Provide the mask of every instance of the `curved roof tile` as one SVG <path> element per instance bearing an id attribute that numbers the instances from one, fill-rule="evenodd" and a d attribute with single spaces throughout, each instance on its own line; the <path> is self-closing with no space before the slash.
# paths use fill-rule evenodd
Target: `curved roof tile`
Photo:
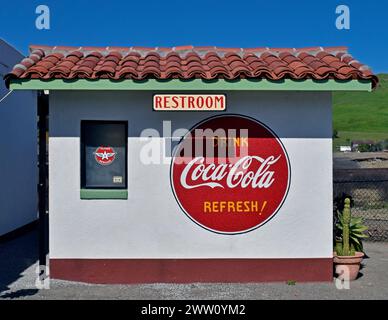
<path id="1" fill-rule="evenodd" d="M 120 47 L 85 47 L 39 46 L 31 45 L 30 50 L 30 55 L 15 66 L 11 72 L 4 77 L 8 86 L 10 79 L 100 79 L 138 79 L 154 78 L 163 79 L 176 78 L 185 79 L 198 78 L 205 79 L 224 78 L 228 79 L 247 78 L 260 78 L 272 80 L 280 80 L 285 78 L 296 79 L 336 79 L 343 80 L 348 79 L 371 80 L 373 89 L 377 85 L 378 79 L 368 68 L 350 55 L 345 47 L 283 48 L 228 48 L 184 46 L 170 48 Z"/>

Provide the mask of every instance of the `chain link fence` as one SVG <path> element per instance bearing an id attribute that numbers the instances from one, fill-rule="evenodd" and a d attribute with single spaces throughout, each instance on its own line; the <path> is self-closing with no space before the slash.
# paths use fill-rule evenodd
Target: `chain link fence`
<path id="1" fill-rule="evenodd" d="M 352 201 L 352 215 L 356 217 L 362 217 L 365 225 L 368 226 L 368 231 L 369 237 L 365 241 L 388 241 L 388 175 L 388 170 L 382 174 L 375 172 L 372 174 L 366 170 L 355 173 L 350 172 L 338 174 L 334 174 L 334 198 L 346 195 L 351 197 Z"/>

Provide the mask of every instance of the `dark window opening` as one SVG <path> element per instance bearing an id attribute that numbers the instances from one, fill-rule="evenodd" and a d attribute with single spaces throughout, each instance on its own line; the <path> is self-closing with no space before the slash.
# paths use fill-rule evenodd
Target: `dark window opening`
<path id="1" fill-rule="evenodd" d="M 119 121 L 81 121 L 81 189 L 127 189 L 127 122 Z"/>

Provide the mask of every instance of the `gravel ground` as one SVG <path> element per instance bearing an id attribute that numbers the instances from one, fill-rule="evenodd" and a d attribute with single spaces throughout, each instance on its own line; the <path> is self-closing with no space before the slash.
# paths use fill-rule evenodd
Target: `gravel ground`
<path id="1" fill-rule="evenodd" d="M 35 286 L 35 271 L 37 263 L 37 233 L 33 231 L 16 239 L 0 244 L 0 299 L 170 299 L 192 299 L 196 300 L 205 299 L 388 299 L 388 243 L 365 243 L 365 249 L 370 258 L 364 260 L 364 266 L 361 272 L 362 276 L 358 280 L 351 283 L 350 289 L 338 290 L 334 283 L 297 283 L 291 286 L 284 283 L 236 284 L 160 284 L 136 285 L 92 285 L 74 282 L 54 280 L 50 280 L 50 289 L 37 290 Z"/>

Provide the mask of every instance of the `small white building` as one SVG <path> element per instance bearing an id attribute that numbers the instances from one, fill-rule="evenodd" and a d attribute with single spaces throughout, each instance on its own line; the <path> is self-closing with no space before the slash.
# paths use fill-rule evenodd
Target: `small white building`
<path id="1" fill-rule="evenodd" d="M 350 152 L 352 151 L 351 146 L 340 146 L 340 152 Z"/>
<path id="2" fill-rule="evenodd" d="M 331 92 L 340 90 L 371 91 L 378 79 L 361 65 L 352 65 L 353 60 L 344 48 L 275 49 L 236 49 L 185 47 L 167 48 L 120 48 L 40 47 L 32 46 L 29 59 L 7 76 L 7 81 L 13 90 L 49 90 L 49 243 L 50 275 L 55 278 L 102 283 L 186 282 L 242 282 L 295 280 L 300 281 L 332 281 L 333 234 L 332 185 L 332 105 Z M 220 131 L 208 140 L 197 139 L 197 130 Z M 202 148 L 194 149 L 198 141 L 209 142 L 214 155 L 210 156 Z M 222 145 L 229 152 L 223 155 Z"/>
<path id="3" fill-rule="evenodd" d="M 0 188 L 0 237 L 4 237 L 11 232 L 28 225 L 37 219 L 37 143 L 36 104 L 36 93 L 30 90 L 24 91 L 16 91 L 12 92 L 7 96 L 8 90 L 3 81 L 0 85 L 0 99 L 5 97 L 0 104 L 0 132 L 1 140 L 0 173 L 2 184 Z M 5 41 L 0 38 L 0 75 L 3 77 L 12 70 L 13 66 L 19 62 L 24 58 L 22 54 Z"/>

